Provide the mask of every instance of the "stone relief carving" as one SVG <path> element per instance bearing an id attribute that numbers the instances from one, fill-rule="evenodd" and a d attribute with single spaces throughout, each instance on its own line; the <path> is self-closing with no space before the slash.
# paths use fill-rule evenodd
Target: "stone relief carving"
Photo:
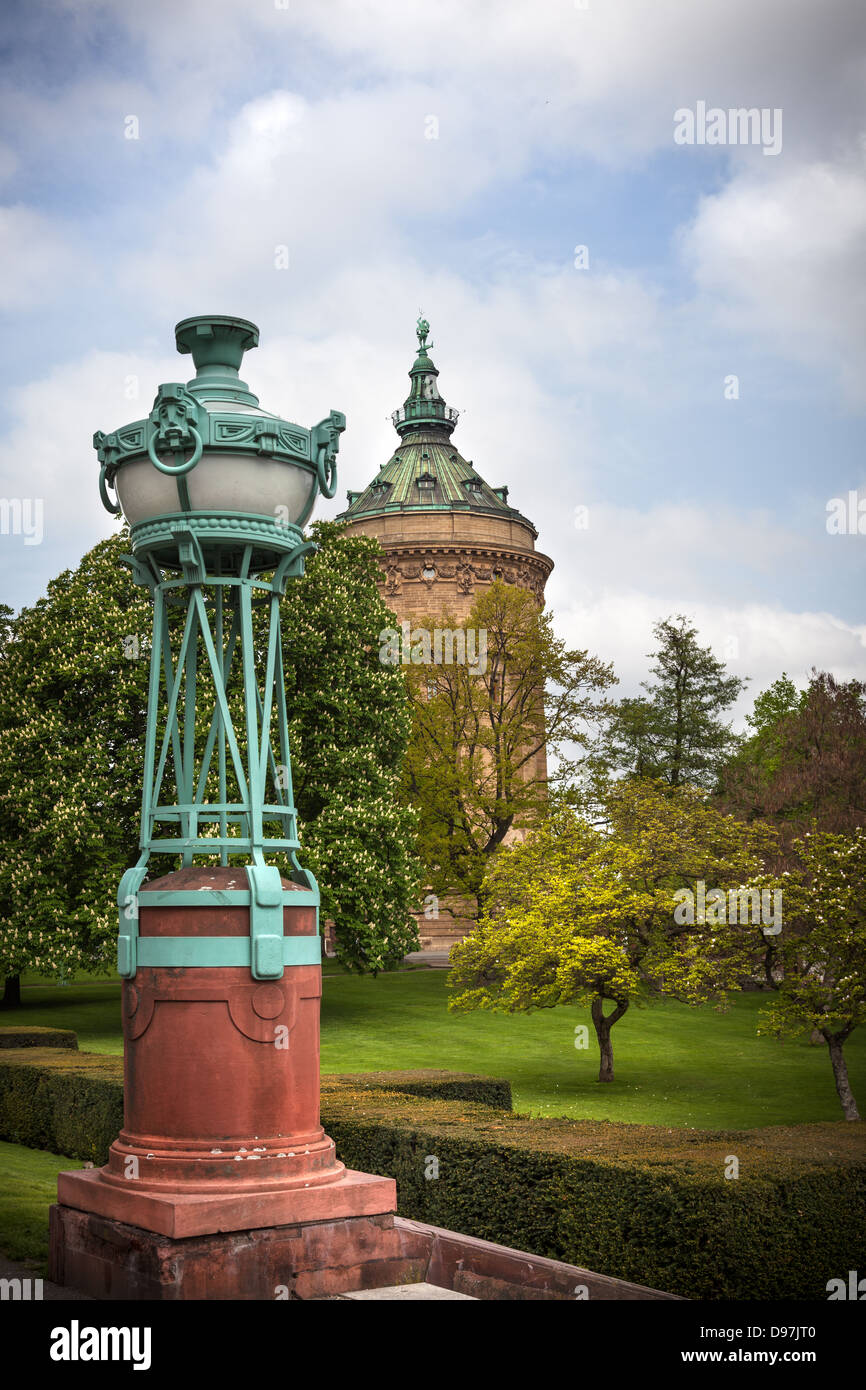
<path id="1" fill-rule="evenodd" d="M 458 567 L 457 574 L 457 587 L 459 592 L 465 594 L 470 594 L 473 590 L 473 567 L 467 563 Z"/>
<path id="2" fill-rule="evenodd" d="M 520 585 L 534 596 L 539 603 L 543 603 L 545 577 L 535 565 L 523 562 L 509 563 L 506 556 L 487 562 L 475 562 L 458 557 L 452 562 L 443 562 L 426 552 L 419 551 L 416 558 L 404 555 L 400 561 L 392 558 L 385 561 L 383 579 L 386 595 L 398 596 L 402 593 L 404 581 L 424 582 L 429 589 L 437 580 L 456 580 L 457 593 L 471 596 L 477 584 L 490 584 L 497 575 L 507 583 Z"/>

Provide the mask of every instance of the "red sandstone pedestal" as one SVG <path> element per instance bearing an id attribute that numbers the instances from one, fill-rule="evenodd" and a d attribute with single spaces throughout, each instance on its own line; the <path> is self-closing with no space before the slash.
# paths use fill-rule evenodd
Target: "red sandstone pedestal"
<path id="1" fill-rule="evenodd" d="M 284 1246 L 285 1282 L 291 1282 L 291 1254 L 309 1223 L 321 1223 L 320 1244 L 326 1231 L 358 1254 L 380 1243 L 397 1204 L 394 1180 L 345 1170 L 319 1121 L 319 1021 L 321 966 L 286 966 L 281 980 L 256 981 L 248 967 L 139 967 L 133 980 L 123 984 L 124 1074 L 124 1126 L 103 1169 L 60 1173 L 57 1207 L 53 1208 L 49 1277 L 103 1297 L 249 1297 L 250 1271 L 238 1257 L 238 1240 L 222 1239 L 228 1233 L 257 1231 L 256 1244 L 273 1252 Z M 188 868 L 143 886 L 140 897 L 139 938 L 249 937 L 249 907 L 215 904 L 212 897 L 249 888 L 243 870 Z M 283 908 L 284 936 L 316 936 L 315 908 L 305 905 Z M 214 1272 L 211 1291 L 201 1294 L 202 1275 L 185 1281 L 182 1265 L 193 1254 L 189 1241 L 210 1238 L 194 1255 L 199 1272 L 205 1247 Z M 208 905 L 147 906 L 147 892 L 208 893 Z M 175 1269 L 174 1294 L 159 1270 Z"/>

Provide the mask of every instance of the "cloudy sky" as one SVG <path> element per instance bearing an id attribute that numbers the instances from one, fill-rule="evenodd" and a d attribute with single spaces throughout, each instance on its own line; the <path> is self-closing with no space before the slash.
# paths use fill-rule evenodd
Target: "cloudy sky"
<path id="1" fill-rule="evenodd" d="M 157 383 L 188 374 L 173 349 L 173 324 L 192 313 L 228 313 L 257 321 L 262 341 L 243 373 L 268 407 L 309 426 L 333 408 L 345 411 L 340 493 L 318 515 L 335 515 L 349 488 L 362 488 L 394 448 L 390 411 L 405 399 L 419 308 L 429 317 L 443 396 L 463 413 L 454 442 L 539 527 L 539 546 L 556 561 L 547 592 L 560 634 L 614 662 L 627 694 L 645 674 L 655 619 L 684 611 L 755 694 L 784 669 L 802 683 L 813 664 L 847 678 L 866 675 L 866 534 L 828 534 L 829 500 L 866 498 L 863 440 L 866 405 L 866 8 L 852 0 L 350 0 L 6 0 L 3 9 L 0 228 L 3 385 L 0 419 L 0 498 L 43 499 L 44 538 L 0 534 L 0 600 L 21 607 L 113 527 L 99 503 L 92 435 L 148 413 Z M 736 123 L 711 118 L 707 143 L 680 143 L 682 116 L 745 107 L 765 112 L 766 139 L 736 144 Z"/>

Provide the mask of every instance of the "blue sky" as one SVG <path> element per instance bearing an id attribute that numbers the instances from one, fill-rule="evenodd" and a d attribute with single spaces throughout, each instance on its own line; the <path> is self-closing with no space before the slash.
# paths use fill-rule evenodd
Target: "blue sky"
<path id="1" fill-rule="evenodd" d="M 158 383 L 186 375 L 173 350 L 173 323 L 193 313 L 224 312 L 256 320 L 262 344 L 247 360 L 247 376 L 267 406 L 309 425 L 333 407 L 346 411 L 339 496 L 318 514 L 334 515 L 348 488 L 363 487 L 394 446 L 389 412 L 405 398 L 418 307 L 430 318 L 442 394 L 463 413 L 454 442 L 539 527 L 539 545 L 556 563 L 547 592 L 562 636 L 615 662 L 625 694 L 644 676 L 656 618 L 685 611 L 755 693 L 784 669 L 802 683 L 813 664 L 845 677 L 866 676 L 865 535 L 827 535 L 826 503 L 855 489 L 866 505 L 863 429 L 866 400 L 866 112 L 866 14 L 858 0 L 589 0 L 588 9 L 569 0 L 392 1 L 157 0 L 139 8 L 112 0 L 38 1 L 4 6 L 0 111 L 0 307 L 6 324 L 0 347 L 0 497 L 44 499 L 44 540 L 0 534 L 0 598 L 18 608 L 112 528 L 98 501 L 91 435 L 147 413 Z M 675 145 L 674 111 L 697 105 L 781 110 L 783 147 Z M 289 270 L 274 267 L 279 245 L 289 247 Z M 739 398 L 724 398 L 729 374 L 739 377 Z M 575 246 L 588 247 L 589 266 L 575 268 Z M 578 506 L 589 507 L 587 530 L 573 524 Z"/>

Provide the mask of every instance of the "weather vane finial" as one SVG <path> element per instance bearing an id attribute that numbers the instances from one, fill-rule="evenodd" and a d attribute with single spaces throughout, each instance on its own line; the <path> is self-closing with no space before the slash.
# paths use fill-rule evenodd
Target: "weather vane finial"
<path id="1" fill-rule="evenodd" d="M 430 330 L 430 323 L 423 317 L 423 313 L 419 309 L 419 316 L 416 330 L 419 341 L 419 351 L 426 352 L 428 346 L 433 347 L 432 343 L 428 345 L 426 340 Z"/>

